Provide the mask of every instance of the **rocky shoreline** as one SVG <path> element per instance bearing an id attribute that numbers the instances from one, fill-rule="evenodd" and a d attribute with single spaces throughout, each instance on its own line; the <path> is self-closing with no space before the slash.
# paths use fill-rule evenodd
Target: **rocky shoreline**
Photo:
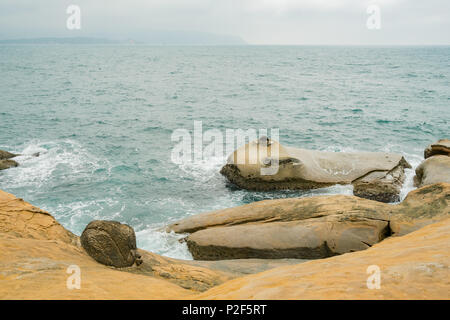
<path id="1" fill-rule="evenodd" d="M 324 196 L 260 201 L 243 206 L 199 214 L 169 225 L 167 231 L 188 234 L 185 240 L 195 260 L 190 261 L 168 258 L 137 248 L 134 230 L 130 227 L 115 221 L 91 221 L 80 237 L 67 230 L 48 213 L 8 193 L 0 191 L 0 299 L 449 299 L 450 192 L 449 140 L 441 140 L 425 149 L 425 160 L 416 170 L 415 182 L 418 188 L 409 193 L 403 202 L 394 205 L 383 203 L 386 198 L 371 200 L 358 196 Z M 371 181 L 378 185 L 395 185 L 401 180 L 395 171 L 406 166 L 401 157 L 389 156 L 393 167 L 385 166 L 380 170 L 370 171 L 359 178 L 373 174 L 364 190 L 370 190 Z M 371 290 L 366 286 L 367 268 L 371 265 L 378 265 L 382 273 L 381 290 Z M 72 290 L 67 287 L 68 269 L 76 265 L 81 271 L 81 288 Z M 10 159 L 15 155 L 0 151 L 1 161 Z M 289 165 L 298 162 L 282 158 L 280 162 Z M 368 168 L 357 171 L 358 175 Z"/>

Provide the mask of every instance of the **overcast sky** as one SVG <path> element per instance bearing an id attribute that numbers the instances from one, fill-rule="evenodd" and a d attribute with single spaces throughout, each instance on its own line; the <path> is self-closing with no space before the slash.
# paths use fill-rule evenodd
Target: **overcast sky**
<path id="1" fill-rule="evenodd" d="M 250 44 L 437 44 L 450 44 L 450 0 L 377 0 L 373 1 L 359 0 L 139 0 L 0 0 L 0 39 L 40 37 L 82 36 L 105 37 L 114 39 L 137 38 L 146 32 L 158 30 L 177 31 L 198 31 L 238 36 Z M 71 3 L 81 7 L 81 30 L 67 30 L 66 25 L 67 16 L 66 9 Z M 377 4 L 381 11 L 381 30 L 369 30 L 365 24 L 369 16 L 365 10 L 371 4 Z"/>

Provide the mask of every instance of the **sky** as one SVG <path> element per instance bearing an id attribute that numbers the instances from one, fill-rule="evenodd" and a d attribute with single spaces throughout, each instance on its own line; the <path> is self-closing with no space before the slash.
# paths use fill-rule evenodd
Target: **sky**
<path id="1" fill-rule="evenodd" d="M 47 37 L 70 37 L 74 36 L 103 37 L 116 40 L 145 38 L 146 33 L 159 31 L 205 32 L 240 37 L 249 44 L 306 45 L 450 45 L 450 0 L 254 0 L 84 0 L 0 0 L 0 39 Z M 65 22 L 69 16 L 65 11 L 69 5 L 78 5 L 81 11 L 81 30 L 68 30 Z M 379 7 L 380 29 L 369 29 L 366 24 L 371 15 L 366 12 L 370 4 Z"/>

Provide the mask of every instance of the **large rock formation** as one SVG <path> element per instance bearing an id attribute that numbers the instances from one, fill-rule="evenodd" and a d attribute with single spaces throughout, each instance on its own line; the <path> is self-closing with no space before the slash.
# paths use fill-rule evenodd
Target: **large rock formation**
<path id="1" fill-rule="evenodd" d="M 119 269 L 101 264 L 91 258 L 81 246 L 80 238 L 64 228 L 48 213 L 10 194 L 0 190 L 0 282 L 0 299 L 171 299 L 182 298 L 207 289 L 239 276 L 263 271 L 275 267 L 300 263 L 303 260 L 258 260 L 198 261 L 188 261 L 168 258 L 138 249 L 137 254 L 141 256 L 142 264 Z M 81 271 L 81 290 L 70 290 L 65 286 L 69 275 L 66 270 L 72 265 L 78 266 Z"/>
<path id="2" fill-rule="evenodd" d="M 448 280 L 450 231 L 450 218 L 401 237 L 392 237 L 366 250 L 299 264 L 297 260 L 267 260 L 185 261 L 162 257 L 139 249 L 143 261 L 141 265 L 118 269 L 98 263 L 81 248 L 79 238 L 65 229 L 50 214 L 0 190 L 0 299 L 210 299 L 449 299 L 450 285 Z M 378 265 L 381 270 L 381 289 L 369 290 L 366 285 L 368 274 L 366 270 L 369 265 Z M 72 267 L 80 268 L 80 289 L 70 289 L 67 285 L 75 274 Z M 416 197 L 408 204 L 412 214 L 420 201 L 429 199 L 426 195 L 437 190 L 426 188 L 423 197 Z M 268 269 L 272 270 L 231 280 L 241 275 L 263 271 Z"/>
<path id="3" fill-rule="evenodd" d="M 18 163 L 15 161 L 10 159 L 17 156 L 17 155 L 6 151 L 0 150 L 0 170 L 8 169 L 9 168 L 18 166 Z"/>
<path id="4" fill-rule="evenodd" d="M 87 225 L 81 236 L 81 244 L 88 254 L 97 261 L 108 266 L 121 267 L 128 267 L 136 263 L 138 265 L 142 263 L 141 256 L 137 252 L 136 239 L 134 230 L 130 226 L 114 221 L 106 221 L 94 220 Z"/>
<path id="5" fill-rule="evenodd" d="M 424 158 L 426 159 L 432 156 L 437 155 L 443 155 L 450 156 L 450 140 L 448 139 L 442 139 L 437 141 L 437 142 L 430 145 L 424 150 Z"/>
<path id="6" fill-rule="evenodd" d="M 416 175 L 414 178 L 414 182 L 416 186 L 421 187 L 421 186 L 444 182 L 450 183 L 450 140 L 446 139 L 442 139 L 427 147 L 424 152 L 425 159 L 416 169 Z"/>
<path id="7" fill-rule="evenodd" d="M 443 220 L 401 237 L 392 237 L 366 250 L 319 260 L 314 260 L 297 265 L 276 268 L 264 272 L 235 279 L 213 288 L 197 296 L 200 299 L 262 299 L 385 299 L 409 299 L 414 300 L 429 299 L 450 300 L 450 280 L 449 276 L 450 260 L 450 219 Z M 380 272 L 380 284 L 379 289 L 375 288 L 369 289 L 367 282 L 374 271 L 368 271 L 369 266 L 378 267 Z"/>
<path id="8" fill-rule="evenodd" d="M 241 188 L 252 190 L 299 189 L 311 189 L 325 187 L 337 184 L 354 184 L 354 195 L 384 202 L 393 202 L 398 201 L 401 187 L 405 178 L 404 173 L 404 168 L 411 168 L 407 161 L 399 154 L 377 152 L 340 153 L 309 150 L 286 147 L 273 140 L 264 141 L 258 140 L 250 143 L 238 149 L 228 158 L 227 163 L 220 171 L 231 182 Z"/>
<path id="9" fill-rule="evenodd" d="M 210 260 L 245 258 L 289 258 L 310 259 L 323 258 L 339 254 L 362 250 L 369 247 L 391 235 L 403 235 L 448 216 L 450 212 L 450 184 L 436 184 L 412 191 L 401 204 L 391 205 L 352 196 L 341 195 L 271 200 L 267 200 L 246 205 L 197 215 L 184 219 L 169 226 L 167 230 L 182 233 L 191 233 L 186 239 L 188 247 L 195 259 Z"/>

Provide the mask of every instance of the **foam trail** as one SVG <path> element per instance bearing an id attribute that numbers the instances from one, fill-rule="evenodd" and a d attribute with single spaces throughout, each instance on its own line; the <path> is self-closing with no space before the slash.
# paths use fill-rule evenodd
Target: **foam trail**
<path id="1" fill-rule="evenodd" d="M 139 248 L 143 248 L 154 253 L 173 258 L 187 260 L 193 260 L 193 258 L 187 247 L 186 242 L 179 242 L 182 238 L 186 237 L 186 234 L 177 234 L 173 232 L 168 233 L 162 230 L 163 224 L 155 224 L 143 230 L 136 232 L 137 240 L 137 244 Z"/>

